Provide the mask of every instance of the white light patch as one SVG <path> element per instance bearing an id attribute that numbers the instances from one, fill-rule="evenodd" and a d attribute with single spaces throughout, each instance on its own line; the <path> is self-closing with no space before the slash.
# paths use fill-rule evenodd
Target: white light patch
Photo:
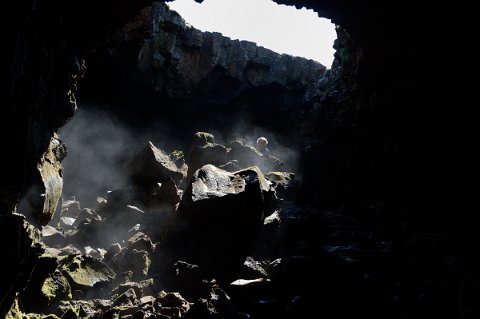
<path id="1" fill-rule="evenodd" d="M 206 0 L 201 4 L 191 0 L 176 0 L 168 3 L 169 7 L 180 14 L 190 25 L 202 31 L 219 32 L 230 38 L 251 41 L 279 53 L 283 53 L 303 57 L 317 61 L 330 68 L 334 58 L 333 44 L 336 37 L 335 26 L 328 19 L 320 18 L 314 11 L 303 8 L 299 10 L 292 6 L 279 5 L 270 0 Z"/>

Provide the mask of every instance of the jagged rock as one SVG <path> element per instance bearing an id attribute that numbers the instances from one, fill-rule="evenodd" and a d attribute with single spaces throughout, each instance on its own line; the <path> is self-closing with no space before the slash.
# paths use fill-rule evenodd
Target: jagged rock
<path id="1" fill-rule="evenodd" d="M 138 297 L 149 296 L 155 293 L 154 288 L 154 286 L 153 288 L 155 282 L 153 278 L 136 282 L 127 282 L 120 284 L 117 288 L 112 291 L 112 294 L 121 294 L 130 289 L 133 289 Z"/>
<path id="2" fill-rule="evenodd" d="M 291 172 L 270 172 L 264 175 L 269 180 L 278 184 L 287 184 L 295 179 L 295 174 Z"/>
<path id="3" fill-rule="evenodd" d="M 229 172 L 232 172 L 237 171 L 241 169 L 240 165 L 239 165 L 237 160 L 230 160 L 224 164 L 217 166 L 220 168 Z"/>
<path id="4" fill-rule="evenodd" d="M 162 92 L 172 97 L 187 97 L 195 94 L 202 97 L 207 96 L 213 101 L 228 102 L 249 88 L 266 86 L 274 84 L 294 90 L 304 86 L 321 76 L 325 72 L 326 68 L 320 64 L 311 60 L 279 54 L 248 41 L 232 40 L 217 32 L 203 32 L 186 25 L 183 19 L 174 11 L 170 11 L 165 4 L 153 4 L 151 11 L 142 12 L 147 18 L 143 17 L 143 23 L 135 25 L 126 25 L 125 30 L 137 29 L 141 25 L 149 30 L 152 26 L 145 23 L 154 21 L 152 36 L 144 40 L 143 45 L 138 56 L 137 64 L 145 83 L 157 91 Z M 291 87 L 291 83 L 296 83 L 297 87 Z M 142 21 L 140 17 L 136 22 Z"/>
<path id="5" fill-rule="evenodd" d="M 167 268 L 165 276 L 165 283 L 169 290 L 178 291 L 189 300 L 194 300 L 208 293 L 211 284 L 202 278 L 202 273 L 199 266 L 184 261 L 178 260 Z"/>
<path id="6" fill-rule="evenodd" d="M 61 300 L 68 299 L 72 297 L 70 284 L 66 278 L 59 271 L 55 271 L 55 272 L 45 279 L 41 288 L 43 295 L 48 300 L 45 305 L 51 305 L 57 302 L 57 303 Z"/>
<path id="7" fill-rule="evenodd" d="M 172 310 L 176 309 L 177 310 L 171 313 L 175 313 L 179 312 L 181 314 L 177 317 L 180 317 L 189 311 L 190 307 L 190 303 L 186 300 L 177 292 L 169 292 L 161 291 L 156 299 L 161 303 L 162 307 L 159 313 L 167 314 Z"/>
<path id="8" fill-rule="evenodd" d="M 242 272 L 241 275 L 243 275 L 242 278 L 252 279 L 256 278 L 265 277 L 267 276 L 267 273 L 265 269 L 265 263 L 260 262 L 256 260 L 249 256 L 248 256 L 243 263 L 244 267 Z"/>
<path id="9" fill-rule="evenodd" d="M 108 265 L 97 259 L 88 256 L 74 255 L 69 255 L 60 260 L 59 270 L 68 278 L 71 284 L 80 289 L 85 289 L 89 287 L 93 287 L 110 282 L 115 278 L 115 273 Z"/>
<path id="10" fill-rule="evenodd" d="M 55 314 L 51 314 L 29 313 L 25 313 L 19 304 L 19 303 L 18 299 L 15 299 L 13 304 L 11 308 L 9 310 L 5 317 L 5 319 L 59 319 L 59 317 Z"/>
<path id="11" fill-rule="evenodd" d="M 55 314 L 59 315 L 63 319 L 95 318 L 99 317 L 108 309 L 112 308 L 112 303 L 110 300 L 98 299 L 92 299 L 90 300 L 77 300 L 63 301 L 59 307 L 56 310 Z"/>
<path id="12" fill-rule="evenodd" d="M 143 297 L 140 298 L 140 302 L 142 305 L 147 304 L 153 304 L 155 302 L 156 298 L 150 295 Z"/>
<path id="13" fill-rule="evenodd" d="M 270 230 L 274 230 L 279 227 L 280 227 L 281 221 L 281 219 L 278 211 L 274 211 L 273 213 L 268 216 L 264 219 L 264 229 Z"/>
<path id="14" fill-rule="evenodd" d="M 174 275 L 178 278 L 189 278 L 187 279 L 182 279 L 186 282 L 192 282 L 196 280 L 193 278 L 200 279 L 199 273 L 199 269 L 198 265 L 192 264 L 182 261 L 179 260 L 174 263 L 172 268 L 174 272 Z"/>
<path id="15" fill-rule="evenodd" d="M 190 311 L 188 313 L 187 318 L 191 319 L 196 318 L 208 318 L 215 315 L 219 315 L 213 304 L 207 299 L 203 298 L 199 298 L 191 307 Z"/>
<path id="16" fill-rule="evenodd" d="M 69 217 L 61 217 L 60 220 L 60 227 L 63 229 L 70 229 L 74 228 L 74 224 L 76 220 L 75 218 Z"/>
<path id="17" fill-rule="evenodd" d="M 58 202 L 61 197 L 63 186 L 63 168 L 60 161 L 65 157 L 66 149 L 63 143 L 55 133 L 51 138 L 48 147 L 41 157 L 37 165 L 37 171 L 32 185 L 28 191 L 23 197 L 18 208 L 18 212 L 26 216 L 29 221 L 40 226 L 46 225 L 50 220 L 55 212 Z"/>
<path id="18" fill-rule="evenodd" d="M 376 197 L 396 202 L 407 211 L 415 207 L 430 221 L 430 210 L 437 216 L 449 213 L 460 204 L 445 185 L 458 185 L 450 182 L 450 174 L 444 167 L 458 167 L 453 158 L 465 158 L 449 148 L 460 140 L 453 134 L 460 122 L 457 112 L 451 112 L 450 102 L 444 96 L 448 90 L 441 90 L 452 82 L 439 75 L 444 71 L 433 58 L 419 60 L 417 52 L 448 51 L 427 49 L 430 44 L 441 43 L 443 25 L 437 24 L 438 13 L 431 6 L 427 9 L 399 10 L 397 4 L 372 5 L 373 1 L 360 1 L 349 11 L 349 1 L 302 1 L 294 2 L 299 7 L 303 4 L 336 22 L 339 36 L 334 74 L 339 74 L 338 83 L 322 102 L 306 106 L 305 116 L 315 118 L 319 128 L 311 131 L 305 156 L 306 190 L 310 185 L 319 204 L 324 199 L 339 200 Z M 129 15 L 135 12 L 131 7 L 146 1 L 118 3 L 113 11 L 109 2 L 96 3 L 94 11 L 89 2 L 79 6 L 77 0 L 60 6 L 36 1 L 33 6 L 18 2 L 3 20 L 5 59 L 2 63 L 2 82 L 6 99 L 1 119 L 6 134 L 2 134 L 4 150 L 8 150 L 7 164 L 2 167 L 1 215 L 10 214 L 18 198 L 19 190 L 27 188 L 37 161 L 43 152 L 53 131 L 72 114 L 75 104 L 76 79 L 83 61 L 74 52 L 84 55 Z M 432 317 L 430 310 L 452 317 L 458 317 L 458 296 L 452 292 L 450 298 L 433 297 L 415 289 L 423 284 L 426 273 L 412 275 L 396 263 L 391 269 L 384 269 L 392 286 L 384 290 L 386 299 L 392 300 L 389 313 L 382 316 L 368 315 L 368 311 L 375 311 L 385 301 L 362 291 L 372 302 L 358 309 L 340 295 L 337 317 L 344 317 L 342 309 L 350 308 L 355 316 L 388 318 L 400 314 L 406 317 Z M 475 263 L 470 263 L 476 235 L 458 213 L 454 215 L 451 230 L 445 239 L 447 249 L 454 256 L 442 256 L 438 260 L 455 259 L 454 272 L 444 271 L 443 262 L 438 262 L 438 267 L 428 267 L 429 272 L 441 267 L 438 281 L 428 282 L 429 289 L 436 286 L 458 287 L 458 279 L 450 279 L 463 276 L 464 265 L 475 274 Z M 6 256 L 17 256 L 9 266 L 19 271 L 12 274 L 13 279 L 20 273 L 32 273 L 23 267 L 30 256 L 22 250 L 24 233 L 12 233 L 7 231 Z M 212 45 L 212 52 L 218 52 L 218 42 L 194 30 L 187 39 L 193 50 Z M 164 56 L 153 46 L 155 64 L 168 66 L 168 58 L 175 60 L 179 54 L 173 50 L 171 56 Z M 243 73 L 251 84 L 261 84 L 261 71 L 254 69 Z M 209 81 L 202 82 L 228 97 L 236 89 L 225 90 Z M 11 285 L 8 270 L 1 283 L 14 293 L 19 283 Z M 277 312 L 253 313 L 258 317 L 275 317 Z M 1 295 L 1 318 L 4 313 L 4 300 L 8 307 L 9 299 Z M 322 183 L 326 185 L 337 184 L 333 189 L 316 188 Z M 329 299 L 318 298 L 322 303 L 317 310 L 328 304 Z M 211 73 L 213 79 L 224 70 L 220 68 Z M 417 292 L 424 296 L 421 303 L 414 299 Z M 414 278 L 404 285 L 397 282 L 409 277 Z M 153 84 L 160 89 L 169 86 L 159 82 Z M 261 59 L 254 59 L 255 64 L 268 65 Z M 174 39 L 167 38 L 170 53 L 172 46 Z M 174 30 L 175 22 L 162 25 Z M 163 77 L 181 81 L 170 73 Z M 246 51 L 253 52 L 251 45 L 245 42 Z M 434 196 L 426 196 L 424 189 L 429 189 Z M 390 295 L 389 291 L 400 292 L 400 296 Z M 442 198 L 442 203 L 434 203 L 436 198 Z M 418 205 L 416 199 L 421 199 L 423 205 Z M 278 2 L 293 4 L 292 0 Z M 80 19 L 88 13 L 89 19 Z M 450 10 L 456 6 L 444 6 Z M 429 105 L 435 106 L 431 113 Z M 399 277 L 397 268 L 402 269 Z M 295 318 L 307 316 L 289 316 Z"/>
<path id="19" fill-rule="evenodd" d="M 10 14 L 2 23 L 2 39 L 9 49 L 1 69 L 10 68 L 11 72 L 2 72 L 1 83 L 10 83 L 2 86 L 6 97 L 1 111 L 0 122 L 3 150 L 8 150 L 9 156 L 4 153 L 1 171 L 0 200 L 0 216 L 9 216 L 14 212 L 21 193 L 30 188 L 34 183 L 39 186 L 34 196 L 36 220 L 38 225 L 46 225 L 55 210 L 61 191 L 61 182 L 62 171 L 59 163 L 65 155 L 65 146 L 59 142 L 54 132 L 72 116 L 76 109 L 75 94 L 85 66 L 82 56 L 106 39 L 142 6 L 148 1 L 141 0 L 132 5 L 120 4 L 113 14 L 109 5 L 97 6 L 87 23 L 72 23 L 92 10 L 72 3 L 66 6 L 57 6 L 49 4 L 45 7 L 32 7 L 17 3 L 11 9 Z M 0 318 L 4 317 L 13 302 L 11 296 L 25 283 L 18 279 L 32 272 L 23 267 L 31 260 L 30 248 L 24 247 L 24 231 L 2 219 L 2 224 L 16 230 L 14 233 L 0 229 L 2 233 L 11 235 L 2 257 L 9 261 L 7 270 L 1 271 L 9 279 L 0 278 Z M 55 36 L 56 30 L 69 29 L 80 37 Z M 24 28 L 26 19 L 34 11 L 36 17 L 29 28 Z M 107 28 L 101 28 L 107 15 L 113 19 Z M 6 25 L 18 31 L 14 34 L 8 31 Z M 21 214 L 28 214 L 21 210 L 16 210 Z M 19 251 L 19 256 L 13 257 Z M 14 270 L 11 274 L 10 267 Z"/>
<path id="20" fill-rule="evenodd" d="M 272 185 L 275 190 L 278 197 L 283 198 L 291 198 L 289 199 L 295 198 L 295 196 L 299 187 L 299 183 L 295 179 L 295 174 L 290 172 L 270 172 L 264 175 L 268 180 L 272 182 Z"/>
<path id="21" fill-rule="evenodd" d="M 118 286 L 129 282 L 133 280 L 133 271 L 129 270 L 127 270 L 127 271 L 119 273 L 117 273 L 117 275 L 114 281 L 113 282 L 112 286 Z"/>
<path id="22" fill-rule="evenodd" d="M 139 232 L 127 240 L 128 248 L 132 250 L 135 249 L 139 251 L 145 251 L 149 253 L 150 254 L 152 254 L 155 248 L 155 246 L 147 235 L 141 232 Z"/>
<path id="23" fill-rule="evenodd" d="M 137 250 L 136 248 L 148 249 L 149 251 L 153 251 L 154 247 L 147 235 L 138 232 L 131 240 L 128 247 L 119 251 L 116 245 L 112 246 L 107 253 L 105 260 L 109 263 L 109 265 L 119 273 L 130 271 L 132 271 L 131 278 L 135 280 L 143 280 L 148 274 L 151 263 L 151 253 L 144 250 Z M 117 251 L 116 255 L 113 253 Z"/>
<path id="24" fill-rule="evenodd" d="M 130 236 L 133 232 L 133 234 L 139 231 L 140 229 L 140 224 L 135 224 L 133 227 L 128 230 L 128 233 Z"/>
<path id="25" fill-rule="evenodd" d="M 133 184 L 146 194 L 151 194 L 151 191 L 158 182 L 163 183 L 169 178 L 179 183 L 185 178 L 186 174 L 185 168 L 179 168 L 166 153 L 154 146 L 152 142 L 149 141 L 147 145 L 140 150 L 133 158 L 129 160 L 125 167 L 127 173 L 131 179 Z"/>
<path id="26" fill-rule="evenodd" d="M 198 132 L 194 134 L 190 154 L 187 160 L 188 165 L 187 182 L 192 177 L 196 170 L 207 164 L 210 164 L 215 166 L 224 165 L 227 161 L 227 154 L 229 150 L 225 146 L 218 144 L 214 143 L 214 135 L 210 133 L 204 132 Z"/>
<path id="27" fill-rule="evenodd" d="M 73 245 L 71 244 L 69 245 L 64 247 L 60 249 L 60 256 L 71 255 L 80 255 L 81 253 L 81 251 Z"/>
<path id="28" fill-rule="evenodd" d="M 76 229 L 65 231 L 66 238 L 66 242 L 75 246 L 80 247 L 86 245 L 96 246 L 100 246 L 104 244 L 108 245 L 109 241 L 104 241 L 105 238 L 110 238 L 107 234 L 103 232 L 106 224 L 105 220 L 101 220 L 86 218 L 80 223 Z"/>
<path id="29" fill-rule="evenodd" d="M 259 300 L 265 299 L 270 295 L 272 295 L 272 289 L 271 280 L 266 278 L 257 278 L 253 279 L 238 279 L 230 283 L 230 285 L 226 288 L 229 295 L 231 295 L 233 300 L 237 300 L 243 304 L 250 304 Z"/>
<path id="30" fill-rule="evenodd" d="M 228 156 L 228 160 L 235 160 L 239 166 L 243 168 L 255 165 L 263 160 L 263 155 L 257 150 L 253 146 L 247 145 L 240 141 L 233 141 L 228 144 L 229 150 Z"/>
<path id="31" fill-rule="evenodd" d="M 258 166 L 262 171 L 267 172 L 277 170 L 282 167 L 283 163 L 277 158 L 272 156 L 266 156 L 261 154 L 258 150 L 251 146 L 247 145 L 240 141 L 233 141 L 228 144 L 229 151 L 227 155 L 227 160 L 230 161 L 236 160 L 234 162 L 242 168 L 253 166 Z"/>
<path id="32" fill-rule="evenodd" d="M 260 171 L 256 167 L 234 173 L 229 173 L 212 165 L 206 165 L 195 173 L 185 192 L 175 217 L 175 228 L 168 240 L 169 244 L 174 246 L 174 253 L 180 255 L 180 259 L 197 263 L 202 267 L 206 265 L 218 267 L 222 264 L 241 263 L 252 248 L 256 240 L 261 225 L 263 221 L 264 205 L 263 190 L 268 190 L 269 186 Z"/>
<path id="33" fill-rule="evenodd" d="M 325 228 L 323 228 L 324 224 L 319 215 L 315 210 L 305 209 L 289 199 L 283 199 L 278 202 L 278 208 L 269 216 L 265 218 L 260 241 L 263 245 L 259 245 L 257 252 L 270 257 L 270 258 L 283 255 L 288 251 L 294 250 L 300 254 L 305 254 L 305 251 L 300 252 L 300 250 L 310 250 L 309 246 L 314 245 L 318 242 L 321 236 L 325 236 L 326 232 Z"/>
<path id="34" fill-rule="evenodd" d="M 140 228 L 153 239 L 158 242 L 163 240 L 167 233 L 175 211 L 181 199 L 180 195 L 182 192 L 178 189 L 173 180 L 169 178 L 163 183 L 159 183 L 153 190 L 149 200 L 148 211 Z"/>
<path id="35" fill-rule="evenodd" d="M 208 132 L 196 132 L 194 135 L 193 139 L 192 144 L 193 147 L 200 146 L 202 146 L 208 143 L 214 143 L 215 138 L 213 134 Z"/>
<path id="36" fill-rule="evenodd" d="M 137 303 L 138 303 L 137 296 L 134 289 L 133 288 L 129 288 L 128 290 L 122 293 L 117 297 L 113 300 L 113 306 L 117 306 L 124 305 L 132 306 Z"/>
<path id="37" fill-rule="evenodd" d="M 179 203 L 181 199 L 179 195 L 179 191 L 175 183 L 171 178 L 167 178 L 163 183 L 158 183 L 152 191 L 153 192 L 150 198 L 150 202 L 149 207 L 159 207 L 163 208 L 172 207 Z"/>
<path id="38" fill-rule="evenodd" d="M 48 246 L 52 247 L 56 247 L 58 248 L 64 246 L 66 242 L 66 238 L 65 234 L 61 231 L 49 225 L 45 225 L 47 226 L 43 226 L 41 231 L 42 237 L 42 242 L 43 242 Z"/>
<path id="39" fill-rule="evenodd" d="M 209 300 L 217 310 L 217 312 L 227 312 L 231 307 L 231 299 L 229 295 L 222 289 L 217 285 L 213 285 L 210 292 L 209 296 Z"/>
<path id="40" fill-rule="evenodd" d="M 140 208 L 130 204 L 130 198 L 122 199 L 120 194 L 132 195 L 130 191 L 117 190 L 110 193 L 114 194 L 102 208 L 97 210 L 102 219 L 97 221 L 98 215 L 95 214 L 85 220 L 79 225 L 75 231 L 69 233 L 73 243 L 83 244 L 87 244 L 91 246 L 106 249 L 112 244 L 126 240 L 131 236 L 130 230 L 134 231 L 147 221 L 145 212 Z"/>
<path id="41" fill-rule="evenodd" d="M 19 299 L 26 312 L 45 313 L 51 305 L 58 303 L 65 298 L 72 298 L 71 289 L 68 281 L 61 272 L 56 271 L 58 265 L 57 258 L 45 255 L 40 257 L 32 274 L 32 278 L 25 289 L 19 294 Z"/>
<path id="42" fill-rule="evenodd" d="M 61 250 L 59 249 L 46 246 L 45 249 L 44 254 L 45 256 L 56 257 L 60 256 L 61 252 Z"/>
<path id="43" fill-rule="evenodd" d="M 232 286 L 238 287 L 242 287 L 250 285 L 267 282 L 271 281 L 269 279 L 261 278 L 257 278 L 255 279 L 238 279 L 229 284 Z"/>
<path id="44" fill-rule="evenodd" d="M 107 192 L 106 198 L 102 198 L 99 203 L 99 207 L 97 207 L 96 212 L 102 217 L 112 217 L 112 215 L 115 215 L 117 210 L 122 209 L 128 205 L 139 205 L 141 204 L 138 199 L 137 193 L 133 190 L 129 188 L 123 188 L 112 190 Z"/>
<path id="45" fill-rule="evenodd" d="M 100 215 L 96 213 L 93 209 L 87 208 L 85 208 L 81 210 L 74 223 L 73 222 L 73 227 L 76 228 L 86 219 L 89 218 L 90 220 L 94 220 L 101 221 L 102 219 Z"/>
<path id="46" fill-rule="evenodd" d="M 96 258 L 101 260 L 103 259 L 105 254 L 106 254 L 106 250 L 99 248 L 96 249 L 89 246 L 85 246 L 84 249 L 85 255 Z"/>
<path id="47" fill-rule="evenodd" d="M 254 178 L 252 179 L 258 178 L 259 185 L 262 191 L 264 206 L 264 216 L 268 216 L 277 209 L 278 205 L 278 199 L 275 191 L 268 180 L 266 180 L 264 176 L 258 167 L 253 166 L 245 169 L 234 172 L 234 174 L 239 175 L 247 179 Z M 256 176 L 258 177 L 251 177 Z"/>
<path id="48" fill-rule="evenodd" d="M 67 200 L 62 202 L 61 209 L 61 216 L 64 217 L 68 217 L 77 218 L 81 212 L 81 209 L 80 202 L 73 198 L 74 199 Z"/>
<path id="49" fill-rule="evenodd" d="M 107 199 L 101 196 L 96 197 L 97 209 L 102 209 L 107 203 Z"/>
<path id="50" fill-rule="evenodd" d="M 104 258 L 105 258 L 105 262 L 110 262 L 114 256 L 118 255 L 122 250 L 122 248 L 120 244 L 116 243 L 114 244 L 112 244 L 107 251 L 107 252 Z"/>

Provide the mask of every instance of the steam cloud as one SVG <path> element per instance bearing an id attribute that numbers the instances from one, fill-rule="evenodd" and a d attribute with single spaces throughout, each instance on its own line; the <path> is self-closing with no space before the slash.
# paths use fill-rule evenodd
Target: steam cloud
<path id="1" fill-rule="evenodd" d="M 124 187 L 127 181 L 125 177 L 121 172 L 121 166 L 125 161 L 135 145 L 135 136 L 129 131 L 116 119 L 109 114 L 98 110 L 92 111 L 79 109 L 74 118 L 60 130 L 60 136 L 67 145 L 69 155 L 63 160 L 64 172 L 64 198 L 75 196 L 84 206 L 93 207 L 97 196 L 103 195 L 107 190 Z"/>
<path id="2" fill-rule="evenodd" d="M 97 196 L 105 196 L 107 191 L 121 188 L 128 187 L 128 180 L 123 171 L 122 167 L 132 155 L 140 149 L 150 140 L 157 146 L 169 153 L 175 149 L 184 151 L 185 155 L 189 152 L 192 136 L 200 127 L 191 128 L 187 123 L 172 122 L 167 119 L 155 119 L 139 127 L 138 123 L 131 125 L 126 121 L 116 117 L 110 112 L 92 106 L 80 109 L 72 120 L 60 130 L 60 137 L 67 144 L 68 155 L 63 162 L 65 169 L 63 198 L 67 199 L 73 196 L 80 201 L 83 207 L 95 207 Z M 298 151 L 295 145 L 290 145 L 288 140 L 262 127 L 253 125 L 250 121 L 242 120 L 236 117 L 235 124 L 227 129 L 223 127 L 213 131 L 208 123 L 204 130 L 215 134 L 215 143 L 225 144 L 236 139 L 248 145 L 256 146 L 256 139 L 260 136 L 265 136 L 269 142 L 268 147 L 272 156 L 277 157 L 285 163 L 281 170 L 297 172 L 298 162 Z"/>
<path id="3" fill-rule="evenodd" d="M 256 147 L 257 138 L 262 136 L 267 138 L 268 142 L 268 148 L 272 156 L 278 157 L 284 164 L 281 170 L 298 173 L 299 157 L 299 147 L 293 143 L 293 139 L 281 136 L 278 134 L 264 127 L 254 125 L 251 121 L 243 119 L 237 121 L 233 127 L 222 135 L 219 131 L 220 141 L 215 134 L 215 136 L 218 143 L 227 143 L 234 140 L 238 140 L 248 145 Z"/>

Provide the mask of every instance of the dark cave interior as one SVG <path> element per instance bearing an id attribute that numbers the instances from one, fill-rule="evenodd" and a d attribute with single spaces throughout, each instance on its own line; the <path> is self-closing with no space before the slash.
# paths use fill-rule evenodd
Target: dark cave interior
<path id="1" fill-rule="evenodd" d="M 419 7 L 414 1 L 274 0 L 280 4 L 311 8 L 337 25 L 336 58 L 330 70 L 305 59 L 282 56 L 248 42 L 232 41 L 220 35 L 183 28 L 180 20 L 164 8 L 163 1 L 72 1 L 18 0 L 2 21 L 1 79 L 4 101 L 1 116 L 3 159 L 0 187 L 0 242 L 5 266 L 0 273 L 0 318 L 295 318 L 312 314 L 337 318 L 364 316 L 372 318 L 477 318 L 480 308 L 480 276 L 475 256 L 475 224 L 470 210 L 461 207 L 459 178 L 461 115 L 452 106 L 452 84 L 446 80 L 445 60 L 451 53 L 443 41 L 449 27 L 442 19 L 455 8 L 440 6 Z M 242 165 L 242 152 L 251 152 L 263 161 L 263 157 L 241 143 L 227 144 L 244 131 L 250 143 L 256 135 L 272 135 L 272 152 L 281 159 L 290 150 L 297 155 L 292 163 L 286 161 L 287 173 L 272 173 Z M 126 170 L 136 189 L 113 189 L 92 183 L 85 175 L 98 171 L 104 181 L 122 184 L 115 171 Z M 64 146 L 61 135 L 68 137 L 70 124 L 80 144 Z M 74 216 L 70 209 L 78 213 L 62 234 L 51 227 Z M 121 151 L 113 158 L 100 154 L 114 143 Z M 162 16 L 158 31 L 150 29 L 153 16 Z M 149 162 L 151 158 L 171 163 L 160 168 Z M 211 184 L 226 194 L 217 198 Z M 150 175 L 169 176 L 159 183 Z M 235 170 L 223 165 L 233 158 Z M 207 134 L 193 135 L 198 131 L 214 133 L 216 140 Z M 87 191 L 76 195 L 79 182 Z M 80 250 L 68 243 L 89 245 Z M 178 158 L 176 150 L 184 150 L 185 158 Z M 193 143 L 205 143 L 201 148 L 192 147 Z M 66 199 L 77 195 L 81 202 Z M 93 144 L 102 137 L 105 144 Z M 93 166 L 93 159 L 104 166 Z"/>

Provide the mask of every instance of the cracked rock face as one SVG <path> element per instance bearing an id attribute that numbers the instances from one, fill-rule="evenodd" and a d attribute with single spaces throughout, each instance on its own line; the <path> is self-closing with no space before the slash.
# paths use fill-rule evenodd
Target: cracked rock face
<path id="1" fill-rule="evenodd" d="M 264 215 L 264 200 L 263 191 L 268 190 L 269 186 L 262 173 L 255 167 L 232 173 L 227 172 L 212 165 L 205 165 L 195 173 L 183 196 L 174 220 L 174 230 L 167 240 L 167 245 L 173 246 L 172 250 L 180 254 L 178 258 L 212 268 L 226 266 L 244 259 L 246 255 L 252 248 L 258 236 Z"/>
<path id="2" fill-rule="evenodd" d="M 43 226 L 49 222 L 55 212 L 58 203 L 62 194 L 63 182 L 63 169 L 61 162 L 66 155 L 66 147 L 55 133 L 50 142 L 47 149 L 37 165 L 37 174 L 35 183 L 23 198 L 17 210 L 21 214 L 26 215 L 31 223 Z"/>
<path id="3" fill-rule="evenodd" d="M 192 95 L 208 97 L 208 99 L 226 102 L 233 99 L 248 89 L 274 84 L 292 90 L 298 89 L 305 86 L 323 74 L 327 68 L 317 62 L 310 60 L 276 53 L 268 49 L 258 46 L 253 42 L 233 40 L 219 33 L 202 32 L 186 24 L 184 20 L 174 11 L 170 11 L 167 5 L 154 3 L 149 10 L 144 10 L 141 16 L 125 27 L 122 34 L 127 34 L 125 42 L 133 41 L 127 36 L 142 28 L 148 30 L 153 20 L 153 27 L 150 31 L 152 37 L 147 37 L 139 52 L 137 64 L 144 82 L 149 84 L 154 90 L 165 93 L 169 96 L 179 98 L 191 97 Z"/>

